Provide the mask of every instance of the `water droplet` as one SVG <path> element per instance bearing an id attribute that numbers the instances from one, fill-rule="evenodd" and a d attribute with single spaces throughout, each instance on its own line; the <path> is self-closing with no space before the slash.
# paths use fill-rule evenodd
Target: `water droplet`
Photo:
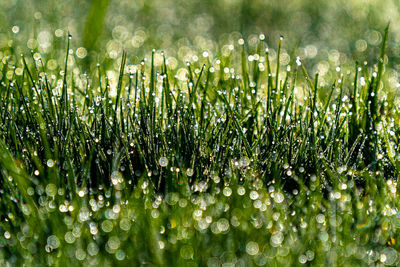
<path id="1" fill-rule="evenodd" d="M 180 254 L 182 258 L 188 260 L 193 258 L 194 252 L 193 247 L 189 245 L 185 245 L 181 247 Z"/>
<path id="2" fill-rule="evenodd" d="M 299 261 L 301 264 L 305 264 L 307 261 L 307 257 L 304 255 L 300 255 L 299 257 Z"/>
<path id="3" fill-rule="evenodd" d="M 6 239 L 10 239 L 11 238 L 11 234 L 7 231 L 5 233 L 4 231 L 4 236 Z"/>
<path id="4" fill-rule="evenodd" d="M 227 219 L 223 218 L 219 220 L 218 219 L 217 226 L 218 230 L 221 232 L 225 232 L 229 230 L 229 221 Z"/>
<path id="5" fill-rule="evenodd" d="M 254 242 L 255 241 L 251 241 L 247 243 L 246 247 L 246 251 L 249 255 L 253 256 L 258 254 L 259 250 L 259 248 L 258 243 Z"/>
<path id="6" fill-rule="evenodd" d="M 272 233 L 271 240 L 271 244 L 274 246 L 278 246 L 283 242 L 284 236 L 283 236 L 282 232 L 279 231 L 277 232 L 273 234 Z"/>
<path id="7" fill-rule="evenodd" d="M 131 224 L 129 220 L 125 218 L 123 218 L 120 222 L 120 228 L 125 231 L 129 231 L 129 230 L 131 226 Z"/>
<path id="8" fill-rule="evenodd" d="M 259 198 L 259 195 L 257 191 L 251 191 L 250 194 L 250 199 L 255 200 Z"/>
<path id="9" fill-rule="evenodd" d="M 99 250 L 99 249 L 96 243 L 93 242 L 89 243 L 89 244 L 87 248 L 88 254 L 91 256 L 96 256 L 98 254 Z"/>
<path id="10" fill-rule="evenodd" d="M 245 167 L 249 166 L 250 162 L 249 158 L 247 156 L 243 156 L 243 158 L 242 156 L 239 163 L 241 167 Z"/>
<path id="11" fill-rule="evenodd" d="M 88 208 L 87 207 L 83 207 L 80 209 L 79 216 L 79 220 L 82 222 L 89 220 L 90 216 L 90 212 Z"/>
<path id="12" fill-rule="evenodd" d="M 47 240 L 47 244 L 53 249 L 55 249 L 59 247 L 60 246 L 60 242 L 58 238 L 54 235 L 50 235 L 52 236 L 49 236 Z"/>
<path id="13" fill-rule="evenodd" d="M 323 231 L 319 233 L 319 237 L 322 242 L 327 242 L 329 238 L 329 234 L 327 232 Z"/>
<path id="14" fill-rule="evenodd" d="M 308 261 L 312 261 L 314 259 L 315 255 L 315 253 L 313 251 L 309 250 L 306 252 L 307 259 Z"/>
<path id="15" fill-rule="evenodd" d="M 66 233 L 64 237 L 65 241 L 70 244 L 74 243 L 75 242 L 75 238 L 72 232 L 71 233 L 70 231 Z"/>
<path id="16" fill-rule="evenodd" d="M 223 191 L 223 194 L 227 197 L 229 197 L 232 193 L 232 192 L 231 188 L 227 187 L 225 187 Z"/>
<path id="17" fill-rule="evenodd" d="M 387 247 L 381 251 L 381 255 L 380 260 L 386 265 L 393 265 L 396 261 L 398 257 L 398 254 L 396 250 L 390 247 Z M 384 258 L 384 260 L 384 261 L 381 260 Z M 383 258 L 383 254 L 384 256 Z"/>
<path id="18" fill-rule="evenodd" d="M 318 214 L 316 217 L 316 221 L 321 224 L 324 223 L 325 219 L 325 216 L 322 214 Z"/>
<path id="19" fill-rule="evenodd" d="M 190 169 L 187 169 L 186 173 L 188 177 L 189 177 L 193 176 L 194 172 L 193 169 L 189 168 Z"/>
<path id="20" fill-rule="evenodd" d="M 383 263 L 385 263 L 387 259 L 386 255 L 385 254 L 381 254 L 380 257 L 380 261 Z"/>
<path id="21" fill-rule="evenodd" d="M 296 62 L 297 66 L 300 66 L 301 64 L 300 57 L 296 57 Z"/>
<path id="22" fill-rule="evenodd" d="M 54 161 L 52 159 L 48 159 L 50 160 L 47 160 L 47 166 L 50 168 L 54 166 Z"/>
<path id="23" fill-rule="evenodd" d="M 274 201 L 277 203 L 282 203 L 284 200 L 284 195 L 281 193 L 279 192 L 275 194 L 274 197 Z"/>
<path id="24" fill-rule="evenodd" d="M 107 233 L 112 231 L 113 227 L 113 223 L 109 220 L 106 220 L 102 222 L 101 227 L 103 231 Z"/>
<path id="25" fill-rule="evenodd" d="M 118 249 L 120 245 L 120 241 L 118 237 L 117 236 L 113 236 L 111 237 L 110 237 L 107 243 L 108 247 L 113 250 L 114 250 Z"/>
<path id="26" fill-rule="evenodd" d="M 47 185 L 45 190 L 47 195 L 53 197 L 56 195 L 57 191 L 57 187 L 53 184 L 49 184 Z"/>
<path id="27" fill-rule="evenodd" d="M 111 175 L 111 180 L 113 185 L 117 185 L 123 182 L 123 178 L 121 173 L 118 171 L 113 171 Z"/>
<path id="28" fill-rule="evenodd" d="M 163 156 L 163 158 L 162 156 L 159 160 L 159 163 L 161 167 L 166 167 L 168 164 L 168 159 L 167 158 Z"/>
<path id="29" fill-rule="evenodd" d="M 75 255 L 76 259 L 81 260 L 79 261 L 83 261 L 86 257 L 86 253 L 83 249 L 79 248 L 75 251 Z"/>
<path id="30" fill-rule="evenodd" d="M 125 259 L 125 254 L 123 250 L 118 250 L 115 255 L 116 259 L 121 261 Z"/>
<path id="31" fill-rule="evenodd" d="M 242 196 L 243 195 L 244 195 L 246 191 L 244 187 L 240 186 L 239 188 L 238 186 L 237 193 Z"/>

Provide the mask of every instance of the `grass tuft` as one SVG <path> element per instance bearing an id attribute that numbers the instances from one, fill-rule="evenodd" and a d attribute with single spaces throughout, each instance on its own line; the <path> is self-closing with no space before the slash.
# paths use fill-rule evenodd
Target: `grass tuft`
<path id="1" fill-rule="evenodd" d="M 399 174 L 398 112 L 393 100 L 386 96 L 385 56 L 389 25 L 383 35 L 382 47 L 375 66 L 360 65 L 339 71 L 331 70 L 331 79 L 307 70 L 306 63 L 297 59 L 282 65 L 282 37 L 279 42 L 276 56 L 272 57 L 264 41 L 260 40 L 255 50 L 244 46 L 235 47 L 231 55 L 218 55 L 218 64 L 205 57 L 201 60 L 189 62 L 176 73 L 169 67 L 166 54 L 153 50 L 150 58 L 133 65 L 129 54 L 122 52 L 115 77 L 108 77 L 110 71 L 100 64 L 87 73 L 78 70 L 83 66 L 71 64 L 70 43 L 68 37 L 64 62 L 55 70 L 46 69 L 48 59 L 14 55 L 23 70 L 22 76 L 8 66 L 6 57 L 1 65 L 0 154 L 0 263 L 15 265 L 59 266 L 124 264 L 177 266 L 184 265 L 217 265 L 221 263 L 276 266 L 309 262 L 313 264 L 357 266 L 382 262 L 389 265 L 399 265 L 397 178 Z"/>

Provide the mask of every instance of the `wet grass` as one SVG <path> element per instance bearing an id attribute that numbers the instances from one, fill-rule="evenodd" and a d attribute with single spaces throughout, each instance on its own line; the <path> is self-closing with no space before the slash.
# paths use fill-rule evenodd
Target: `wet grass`
<path id="1" fill-rule="evenodd" d="M 398 254 L 399 201 L 397 195 L 400 156 L 398 151 L 399 115 L 394 96 L 390 93 L 384 73 L 388 28 L 384 31 L 381 51 L 375 65 L 359 64 L 330 71 L 335 78 L 321 85 L 318 74 L 311 75 L 296 56 L 288 65 L 280 65 L 281 39 L 273 61 L 262 39 L 255 50 L 243 45 L 236 47 L 229 56 L 220 55 L 218 63 L 205 56 L 186 65 L 184 75 L 173 73 L 162 53 L 153 50 L 150 59 L 133 66 L 125 52 L 118 61 L 120 70 L 116 80 L 110 79 L 104 66 L 88 67 L 87 75 L 76 66 L 70 71 L 69 58 L 75 56 L 68 52 L 56 70 L 46 70 L 47 63 L 36 54 L 19 55 L 12 53 L 1 62 L 0 149 L 0 262 L 5 265 L 66 266 L 84 265 L 215 266 L 223 264 L 280 266 L 284 264 L 297 265 L 303 264 L 353 266 L 376 264 L 397 265 L 400 261 Z M 7 60 L 19 62 L 17 66 L 8 65 Z M 160 64 L 156 64 L 157 57 L 162 59 Z M 70 47 L 67 37 L 67 52 Z"/>

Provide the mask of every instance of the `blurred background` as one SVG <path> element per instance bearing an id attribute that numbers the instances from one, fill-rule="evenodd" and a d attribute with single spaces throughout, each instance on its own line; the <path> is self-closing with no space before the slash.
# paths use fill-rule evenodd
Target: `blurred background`
<path id="1" fill-rule="evenodd" d="M 191 58 L 195 54 L 209 51 L 211 57 L 215 54 L 227 49 L 226 45 L 237 44 L 238 39 L 243 38 L 246 46 L 255 46 L 261 34 L 265 34 L 265 40 L 269 47 L 276 48 L 280 35 L 285 37 L 283 46 L 288 56 L 298 55 L 312 64 L 326 60 L 341 64 L 345 63 L 349 58 L 363 60 L 376 60 L 377 51 L 381 43 L 383 30 L 390 21 L 390 35 L 388 56 L 392 67 L 399 70 L 400 34 L 400 0 L 322 0 L 316 1 L 294 0 L 265 1 L 257 0 L 135 0 L 94 0 L 90 1 L 74 0 L 0 0 L 0 48 L 18 47 L 22 51 L 37 50 L 44 58 L 58 49 L 65 49 L 66 33 L 70 32 L 72 36 L 71 46 L 79 59 L 85 64 L 120 58 L 123 48 L 128 52 L 130 62 L 136 64 L 154 48 L 165 51 L 171 58 L 170 62 L 172 67 Z"/>

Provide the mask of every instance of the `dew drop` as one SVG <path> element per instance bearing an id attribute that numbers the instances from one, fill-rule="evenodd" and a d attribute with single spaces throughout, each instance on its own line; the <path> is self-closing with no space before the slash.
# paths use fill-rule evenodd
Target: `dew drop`
<path id="1" fill-rule="evenodd" d="M 273 234 L 272 234 L 271 238 L 271 242 L 273 246 L 279 246 L 283 241 L 284 237 L 282 233 L 282 232 L 277 231 L 279 232 L 277 232 Z"/>
<path id="2" fill-rule="evenodd" d="M 120 241 L 118 237 L 117 236 L 114 236 L 110 237 L 107 243 L 107 245 L 108 245 L 110 249 L 114 250 L 118 249 L 120 245 Z"/>
<path id="3" fill-rule="evenodd" d="M 390 247 L 387 247 L 381 251 L 381 255 L 380 260 L 386 265 L 393 265 L 396 261 L 398 257 L 398 252 L 394 249 Z M 384 260 L 384 261 L 381 260 L 384 258 Z M 383 254 L 384 256 L 383 258 Z"/>
<path id="4" fill-rule="evenodd" d="M 92 242 L 88 245 L 87 249 L 88 253 L 90 256 L 94 256 L 98 254 L 99 250 L 99 249 L 96 243 Z"/>
<path id="5" fill-rule="evenodd" d="M 255 200 L 259 198 L 259 195 L 257 191 L 251 191 L 250 194 L 250 199 Z"/>
<path id="6" fill-rule="evenodd" d="M 168 159 L 167 158 L 163 156 L 163 158 L 162 156 L 159 160 L 159 163 L 161 167 L 166 167 L 168 164 Z"/>
<path id="7" fill-rule="evenodd" d="M 184 247 L 183 245 L 180 251 L 180 254 L 182 258 L 188 260 L 193 258 L 194 254 L 194 250 L 192 246 L 188 245 L 184 245 Z"/>
<path id="8" fill-rule="evenodd" d="M 7 231 L 5 233 L 4 231 L 4 236 L 6 239 L 10 239 L 11 238 L 11 234 Z"/>
<path id="9" fill-rule="evenodd" d="M 86 253 L 83 249 L 79 248 L 75 251 L 75 255 L 76 259 L 81 260 L 79 261 L 83 261 L 86 257 Z"/>
<path id="10" fill-rule="evenodd" d="M 227 187 L 226 186 L 223 190 L 223 194 L 227 197 L 231 196 L 232 192 L 231 188 Z"/>
<path id="11" fill-rule="evenodd" d="M 246 247 L 246 251 L 249 255 L 253 256 L 258 254 L 259 250 L 259 248 L 258 243 L 254 242 L 255 241 L 251 241 L 247 243 Z"/>
<path id="12" fill-rule="evenodd" d="M 47 166 L 50 168 L 54 166 L 54 161 L 52 159 L 48 159 L 50 160 L 47 160 Z"/>
<path id="13" fill-rule="evenodd" d="M 57 189 L 56 185 L 50 183 L 50 184 L 47 185 L 45 189 L 47 195 L 53 197 L 56 195 L 57 191 Z"/>
<path id="14" fill-rule="evenodd" d="M 125 252 L 122 250 L 118 250 L 115 255 L 116 259 L 121 261 L 125 259 Z"/>
<path id="15" fill-rule="evenodd" d="M 301 264 L 305 264 L 307 261 L 307 257 L 304 255 L 300 255 L 299 257 L 299 261 Z"/>
<path id="16" fill-rule="evenodd" d="M 50 235 L 52 236 L 49 236 L 47 240 L 47 244 L 53 249 L 55 249 L 59 247 L 60 246 L 60 242 L 58 238 L 54 235 Z"/>
<path id="17" fill-rule="evenodd" d="M 297 56 L 296 61 L 297 66 L 300 66 L 301 64 L 300 58 L 298 57 Z"/>
<path id="18" fill-rule="evenodd" d="M 72 232 L 71 233 L 70 231 L 66 233 L 64 237 L 65 241 L 70 244 L 74 243 L 75 242 L 75 238 Z"/>
<path id="19" fill-rule="evenodd" d="M 279 193 L 276 193 L 274 197 L 274 201 L 277 203 L 282 203 L 284 200 L 284 195 L 282 193 L 278 192 Z"/>
<path id="20" fill-rule="evenodd" d="M 245 167 L 249 166 L 250 162 L 249 158 L 247 156 L 243 156 L 240 160 L 240 161 L 239 163 L 241 167 Z"/>
<path id="21" fill-rule="evenodd" d="M 189 177 L 193 176 L 194 172 L 193 169 L 189 168 L 190 169 L 187 169 L 186 173 L 188 177 Z"/>
<path id="22" fill-rule="evenodd" d="M 237 190 L 238 195 L 242 195 L 241 196 L 245 194 L 246 191 L 244 187 L 240 186 Z"/>
<path id="23" fill-rule="evenodd" d="M 318 214 L 316 217 L 316 221 L 321 224 L 324 223 L 325 219 L 325 216 L 322 214 Z"/>

